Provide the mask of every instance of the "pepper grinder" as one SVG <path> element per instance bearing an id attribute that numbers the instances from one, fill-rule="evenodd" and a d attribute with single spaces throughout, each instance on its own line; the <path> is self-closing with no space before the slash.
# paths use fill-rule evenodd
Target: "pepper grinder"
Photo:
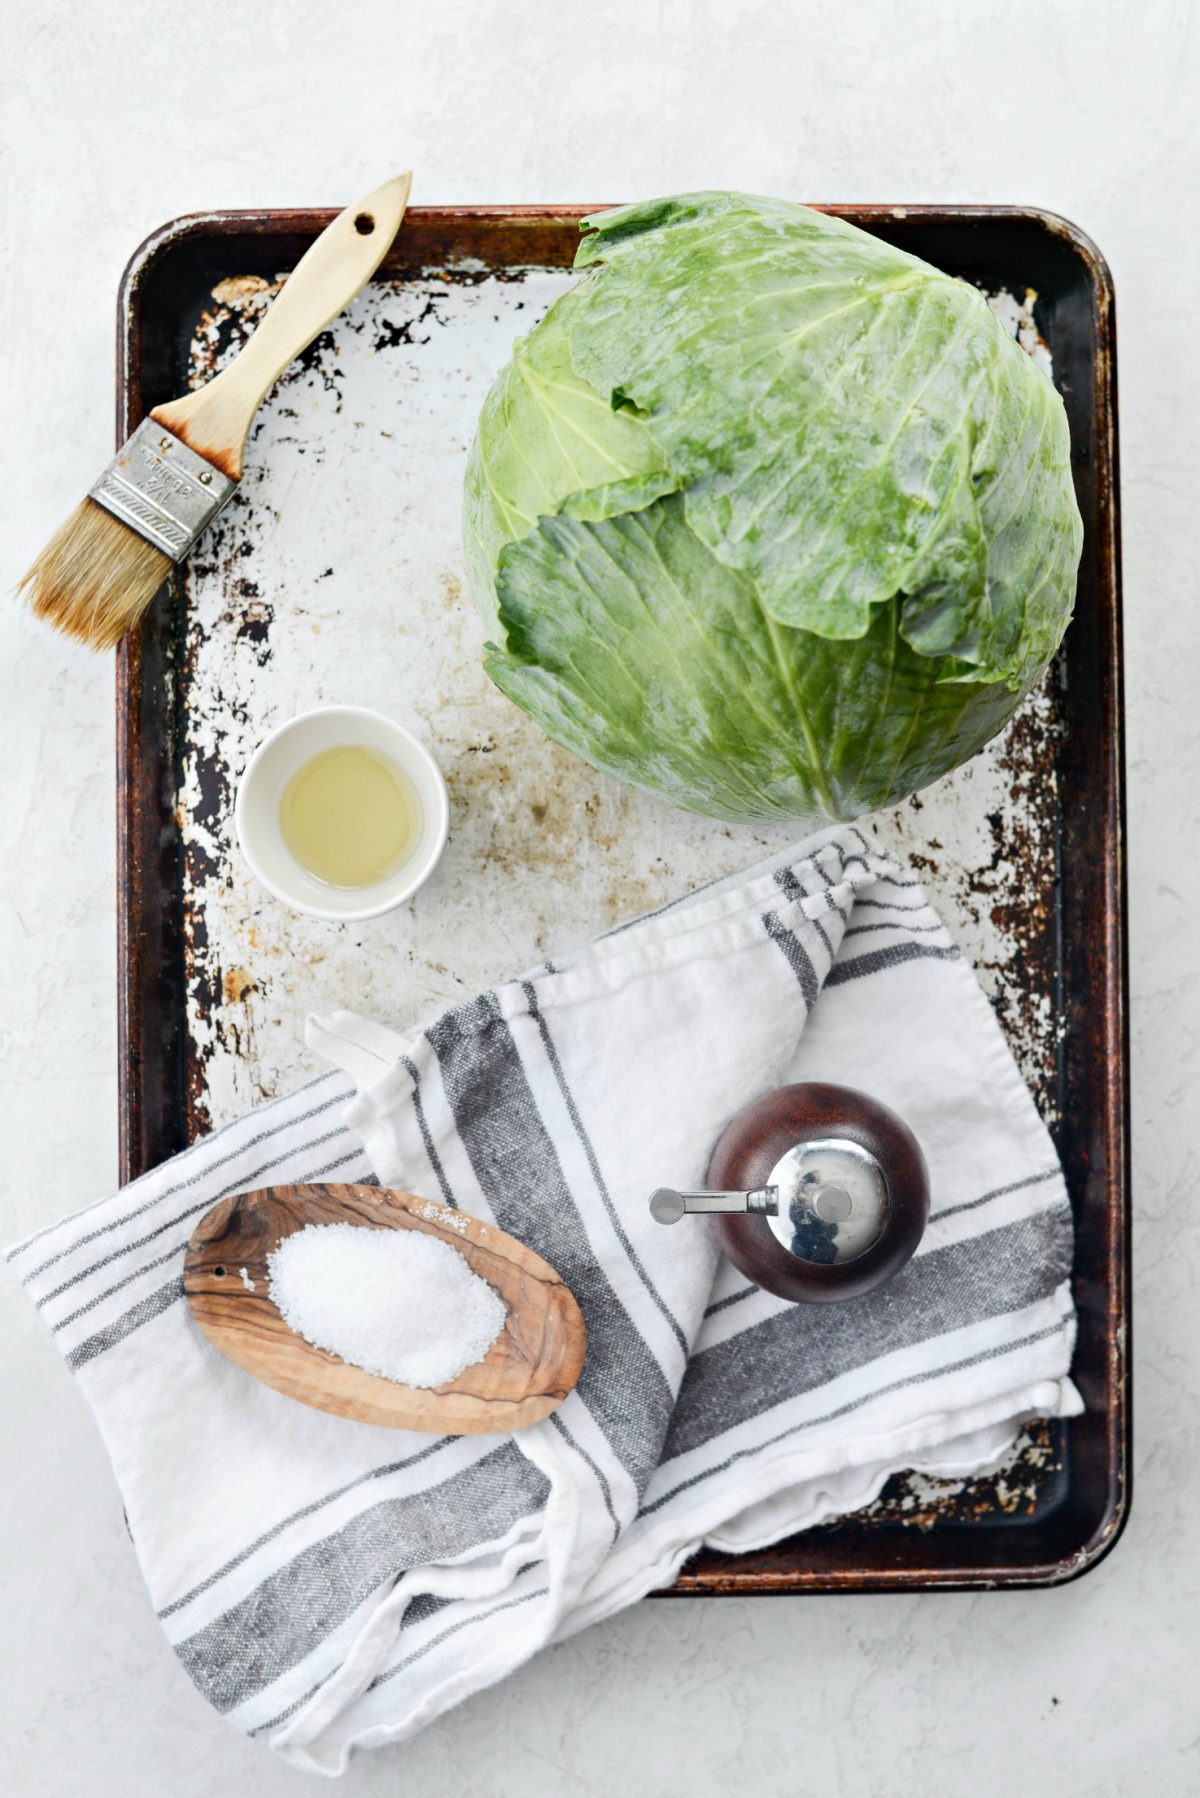
<path id="1" fill-rule="evenodd" d="M 715 1146 L 702 1192 L 659 1188 L 650 1199 L 651 1212 L 658 1222 L 671 1225 L 690 1213 L 710 1214 L 724 1252 L 747 1278 L 778 1297 L 795 1302 L 831 1303 L 857 1297 L 890 1281 L 911 1258 L 923 1234 L 928 1216 L 928 1174 L 921 1148 L 909 1127 L 887 1106 L 854 1089 L 820 1082 L 785 1086 L 754 1101 L 735 1116 Z"/>

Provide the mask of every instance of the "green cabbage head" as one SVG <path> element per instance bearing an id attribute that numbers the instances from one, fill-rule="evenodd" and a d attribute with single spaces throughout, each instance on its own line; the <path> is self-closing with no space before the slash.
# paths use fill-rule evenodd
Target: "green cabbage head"
<path id="1" fill-rule="evenodd" d="M 483 407 L 465 484 L 465 544 L 470 584 L 489 631 L 485 665 L 494 682 L 558 741 L 595 766 L 692 811 L 727 819 L 846 819 L 900 800 L 970 757 L 1001 728 L 1055 653 L 1072 611 L 1082 531 L 1071 479 L 1067 420 L 1059 394 L 972 287 L 845 223 L 788 202 L 704 192 L 629 206 L 583 220 L 579 281 L 516 348 Z"/>

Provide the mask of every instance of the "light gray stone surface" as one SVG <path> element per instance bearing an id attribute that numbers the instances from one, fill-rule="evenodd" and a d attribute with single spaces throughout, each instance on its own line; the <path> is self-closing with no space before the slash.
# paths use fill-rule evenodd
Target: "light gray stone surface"
<path id="1" fill-rule="evenodd" d="M 65 0 L 6 10 L 0 83 L 2 273 L 0 588 L 8 588 L 111 451 L 113 299 L 121 268 L 138 239 L 168 216 L 213 205 L 337 203 L 411 160 L 420 198 L 604 200 L 716 184 L 823 199 L 1031 201 L 1064 212 L 1093 234 L 1113 265 L 1119 300 L 1129 743 L 1137 1324 L 1134 1516 L 1114 1555 L 1084 1581 L 1055 1592 L 941 1597 L 648 1603 L 550 1654 L 400 1750 L 354 1766 L 348 1794 L 502 1795 L 793 1793 L 1177 1797 L 1200 1790 L 1197 1660 L 1200 1278 L 1196 1080 L 1200 1029 L 1200 942 L 1194 925 L 1200 693 L 1195 518 L 1200 475 L 1198 8 L 1186 0 L 1058 0 L 1035 11 L 982 0 L 871 0 L 858 6 L 734 0 L 451 0 L 323 6 L 312 0 L 195 9 Z M 204 1798 L 298 1793 L 305 1781 L 216 1720 L 175 1665 L 146 1601 L 103 1449 L 83 1403 L 33 1312 L 10 1284 L 0 1295 L 5 1508 L 0 1787 L 20 1798 Z M 0 612 L 0 1232 L 5 1240 L 107 1190 L 116 1172 L 111 666 L 42 633 L 9 606 Z"/>

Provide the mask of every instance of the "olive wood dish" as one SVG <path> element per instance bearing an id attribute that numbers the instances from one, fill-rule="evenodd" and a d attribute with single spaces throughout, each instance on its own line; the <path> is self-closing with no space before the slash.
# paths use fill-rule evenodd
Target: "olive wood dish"
<path id="1" fill-rule="evenodd" d="M 547 1261 L 497 1227 L 410 1194 L 363 1185 L 284 1185 L 225 1198 L 201 1219 L 187 1247 L 182 1286 L 194 1320 L 216 1348 L 260 1381 L 295 1400 L 355 1421 L 440 1434 L 504 1433 L 541 1421 L 561 1404 L 579 1379 L 586 1348 L 586 1327 L 573 1295 Z M 304 1340 L 289 1327 L 269 1295 L 268 1258 L 286 1236 L 307 1225 L 343 1222 L 376 1229 L 400 1229 L 431 1235 L 451 1246 L 499 1294 L 509 1313 L 503 1331 L 483 1360 L 437 1388 L 419 1389 L 369 1373 Z"/>

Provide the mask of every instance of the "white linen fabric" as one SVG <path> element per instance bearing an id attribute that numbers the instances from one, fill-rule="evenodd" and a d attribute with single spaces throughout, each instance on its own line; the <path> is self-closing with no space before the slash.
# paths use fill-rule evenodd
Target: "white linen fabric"
<path id="1" fill-rule="evenodd" d="M 445 1014 L 410 1038 L 346 1013 L 310 1022 L 310 1041 L 339 1067 L 289 1097 L 257 1109 L 106 1200 L 20 1243 L 8 1257 L 51 1328 L 93 1408 L 108 1446 L 152 1599 L 175 1651 L 209 1703 L 301 1768 L 336 1775 L 354 1750 L 397 1741 L 538 1651 L 663 1585 L 701 1544 L 749 1550 L 868 1502 L 896 1469 L 976 1473 L 1002 1454 L 1026 1419 L 1081 1410 L 1072 1382 L 1071 1213 L 1055 1151 L 977 984 L 913 875 L 852 826 L 823 832 L 786 857 L 691 896 Z M 577 1389 L 550 1420 L 511 1437 L 435 1438 L 351 1423 L 289 1402 L 226 1361 L 196 1330 L 181 1296 L 181 1257 L 194 1222 L 221 1196 L 267 1183 L 379 1179 L 489 1219 L 545 1254 L 577 1295 L 588 1327 L 588 1357 Z M 712 1144 L 735 1111 L 771 1087 L 808 1077 L 855 1085 L 898 1110 L 921 1140 L 932 1178 L 931 1222 L 914 1260 L 887 1288 L 841 1306 L 790 1306 L 760 1291 L 721 1258 L 702 1218 L 666 1230 L 651 1220 L 647 1197 L 656 1185 L 700 1186 Z"/>

